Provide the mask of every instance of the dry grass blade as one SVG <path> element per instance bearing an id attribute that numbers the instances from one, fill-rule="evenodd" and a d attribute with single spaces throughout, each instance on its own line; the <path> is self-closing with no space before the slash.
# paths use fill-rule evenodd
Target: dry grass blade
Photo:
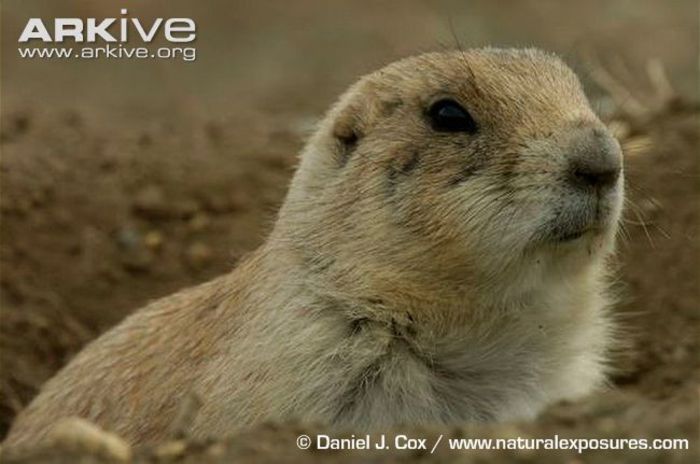
<path id="1" fill-rule="evenodd" d="M 582 55 L 585 57 L 591 78 L 602 88 L 608 93 L 622 113 L 635 120 L 644 120 L 652 110 L 639 99 L 635 97 L 631 91 L 603 65 L 601 60 L 595 52 L 589 50 Z"/>
<path id="2" fill-rule="evenodd" d="M 639 79 L 635 73 L 631 71 L 623 59 L 617 55 L 609 58 L 607 66 L 596 51 L 589 49 L 582 52 L 587 64 L 591 78 L 603 89 L 607 92 L 623 116 L 635 122 L 642 122 L 647 121 L 654 115 L 663 111 L 677 100 L 678 96 L 669 79 L 662 61 L 658 58 L 650 58 L 646 64 L 646 80 Z"/>

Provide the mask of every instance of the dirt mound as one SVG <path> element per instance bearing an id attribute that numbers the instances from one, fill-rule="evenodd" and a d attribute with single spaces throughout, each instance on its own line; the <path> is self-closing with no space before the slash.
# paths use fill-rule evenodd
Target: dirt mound
<path id="1" fill-rule="evenodd" d="M 206 121 L 175 117 L 144 126 L 140 120 L 126 123 L 77 110 L 63 110 L 15 109 L 4 114 L 1 138 L 3 155 L 0 178 L 2 184 L 0 246 L 2 324 L 0 328 L 0 353 L 3 369 L 0 404 L 0 434 L 4 435 L 14 414 L 33 397 L 40 385 L 91 339 L 146 301 L 218 275 L 233 267 L 242 254 L 257 247 L 284 194 L 300 142 L 298 134 L 280 124 L 281 129 L 266 132 L 251 122 L 263 120 L 252 116 L 236 120 Z"/>

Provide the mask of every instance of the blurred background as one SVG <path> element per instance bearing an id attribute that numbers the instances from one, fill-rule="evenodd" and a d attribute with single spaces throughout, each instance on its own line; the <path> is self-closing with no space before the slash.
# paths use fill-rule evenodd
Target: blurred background
<path id="1" fill-rule="evenodd" d="M 487 46 L 538 47 L 559 53 L 579 74 L 592 100 L 625 145 L 629 198 L 619 260 L 621 302 L 616 311 L 623 324 L 625 347 L 615 359 L 614 390 L 585 402 L 556 407 L 533 426 L 600 434 L 603 426 L 653 435 L 657 429 L 697 437 L 698 327 L 698 101 L 699 14 L 697 0 L 556 0 L 320 1 L 184 1 L 4 0 L 1 5 L 2 22 L 0 208 L 0 285 L 0 436 L 45 381 L 88 341 L 147 301 L 227 271 L 262 241 L 281 202 L 305 137 L 335 98 L 360 76 L 398 58 L 426 51 Z M 50 24 L 54 17 L 120 17 L 120 8 L 149 26 L 158 17 L 189 17 L 197 23 L 197 60 L 31 60 L 19 58 L 17 40 L 29 17 L 40 17 Z M 625 111 L 630 100 L 644 103 L 642 112 Z M 661 68 L 666 79 L 657 79 L 647 70 Z"/>
<path id="2" fill-rule="evenodd" d="M 535 46 L 560 53 L 576 67 L 580 64 L 582 51 L 593 50 L 615 60 L 623 60 L 633 71 L 651 57 L 661 57 L 674 81 L 684 92 L 697 94 L 698 24 L 697 2 L 693 0 L 595 0 L 580 2 L 573 0 L 463 0 L 347 1 L 297 0 L 289 2 L 271 0 L 253 1 L 168 1 L 10 0 L 3 2 L 3 96 L 52 100 L 52 104 L 84 101 L 91 105 L 135 103 L 151 105 L 175 102 L 197 106 L 202 111 L 228 113 L 242 106 L 283 111 L 323 111 L 340 92 L 359 76 L 403 56 L 444 48 L 486 46 Z M 157 17 L 191 17 L 198 25 L 196 62 L 191 63 L 163 60 L 91 60 L 63 61 L 21 60 L 16 52 L 16 41 L 28 17 L 120 17 L 120 8 L 128 8 L 129 15 L 149 25 Z"/>

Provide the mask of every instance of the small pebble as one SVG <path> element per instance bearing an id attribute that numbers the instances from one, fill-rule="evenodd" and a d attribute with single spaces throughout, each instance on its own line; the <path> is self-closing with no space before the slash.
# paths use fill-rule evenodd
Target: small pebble
<path id="1" fill-rule="evenodd" d="M 190 230 L 194 232 L 199 232 L 205 230 L 209 225 L 211 221 L 209 216 L 206 213 L 198 212 L 189 220 L 188 225 Z"/>
<path id="2" fill-rule="evenodd" d="M 115 434 L 102 430 L 96 425 L 84 419 L 71 417 L 59 421 L 50 432 L 49 441 L 56 447 L 74 451 L 83 451 L 100 455 L 113 461 L 126 462 L 131 459 L 131 449 L 128 443 Z"/>
<path id="3" fill-rule="evenodd" d="M 207 264 L 211 260 L 212 256 L 212 252 L 210 248 L 205 244 L 200 242 L 195 242 L 189 246 L 186 250 L 185 255 L 186 261 L 188 265 L 194 268 L 200 268 Z"/>
<path id="4" fill-rule="evenodd" d="M 154 454 L 160 459 L 174 459 L 183 456 L 187 448 L 184 441 L 179 440 L 177 441 L 170 441 L 160 445 L 156 448 Z"/>
<path id="5" fill-rule="evenodd" d="M 162 233 L 156 230 L 152 230 L 147 233 L 144 237 L 144 243 L 146 246 L 148 248 L 155 251 L 161 249 L 164 239 Z"/>
<path id="6" fill-rule="evenodd" d="M 164 193 L 158 186 L 152 185 L 148 185 L 137 193 L 135 196 L 133 206 L 135 212 L 140 215 L 149 219 L 158 219 L 165 218 L 171 215 L 166 203 Z"/>

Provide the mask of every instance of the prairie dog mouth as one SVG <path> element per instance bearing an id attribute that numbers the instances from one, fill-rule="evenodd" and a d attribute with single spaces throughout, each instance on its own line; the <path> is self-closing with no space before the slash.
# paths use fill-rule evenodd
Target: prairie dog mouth
<path id="1" fill-rule="evenodd" d="M 586 235 L 596 235 L 602 232 L 604 230 L 599 227 L 589 227 L 581 230 L 568 233 L 561 235 L 556 238 L 556 241 L 561 243 L 572 242 Z"/>
<path id="2" fill-rule="evenodd" d="M 612 203 L 598 198 L 593 201 L 574 202 L 556 213 L 554 217 L 548 226 L 547 240 L 557 243 L 561 243 L 572 242 L 585 236 L 598 236 L 615 225 L 615 215 Z"/>
<path id="3" fill-rule="evenodd" d="M 552 230 L 550 235 L 549 240 L 556 243 L 565 243 L 572 242 L 584 236 L 585 235 L 594 233 L 600 231 L 600 228 L 596 228 L 592 227 L 574 228 L 570 228 L 556 227 Z"/>

